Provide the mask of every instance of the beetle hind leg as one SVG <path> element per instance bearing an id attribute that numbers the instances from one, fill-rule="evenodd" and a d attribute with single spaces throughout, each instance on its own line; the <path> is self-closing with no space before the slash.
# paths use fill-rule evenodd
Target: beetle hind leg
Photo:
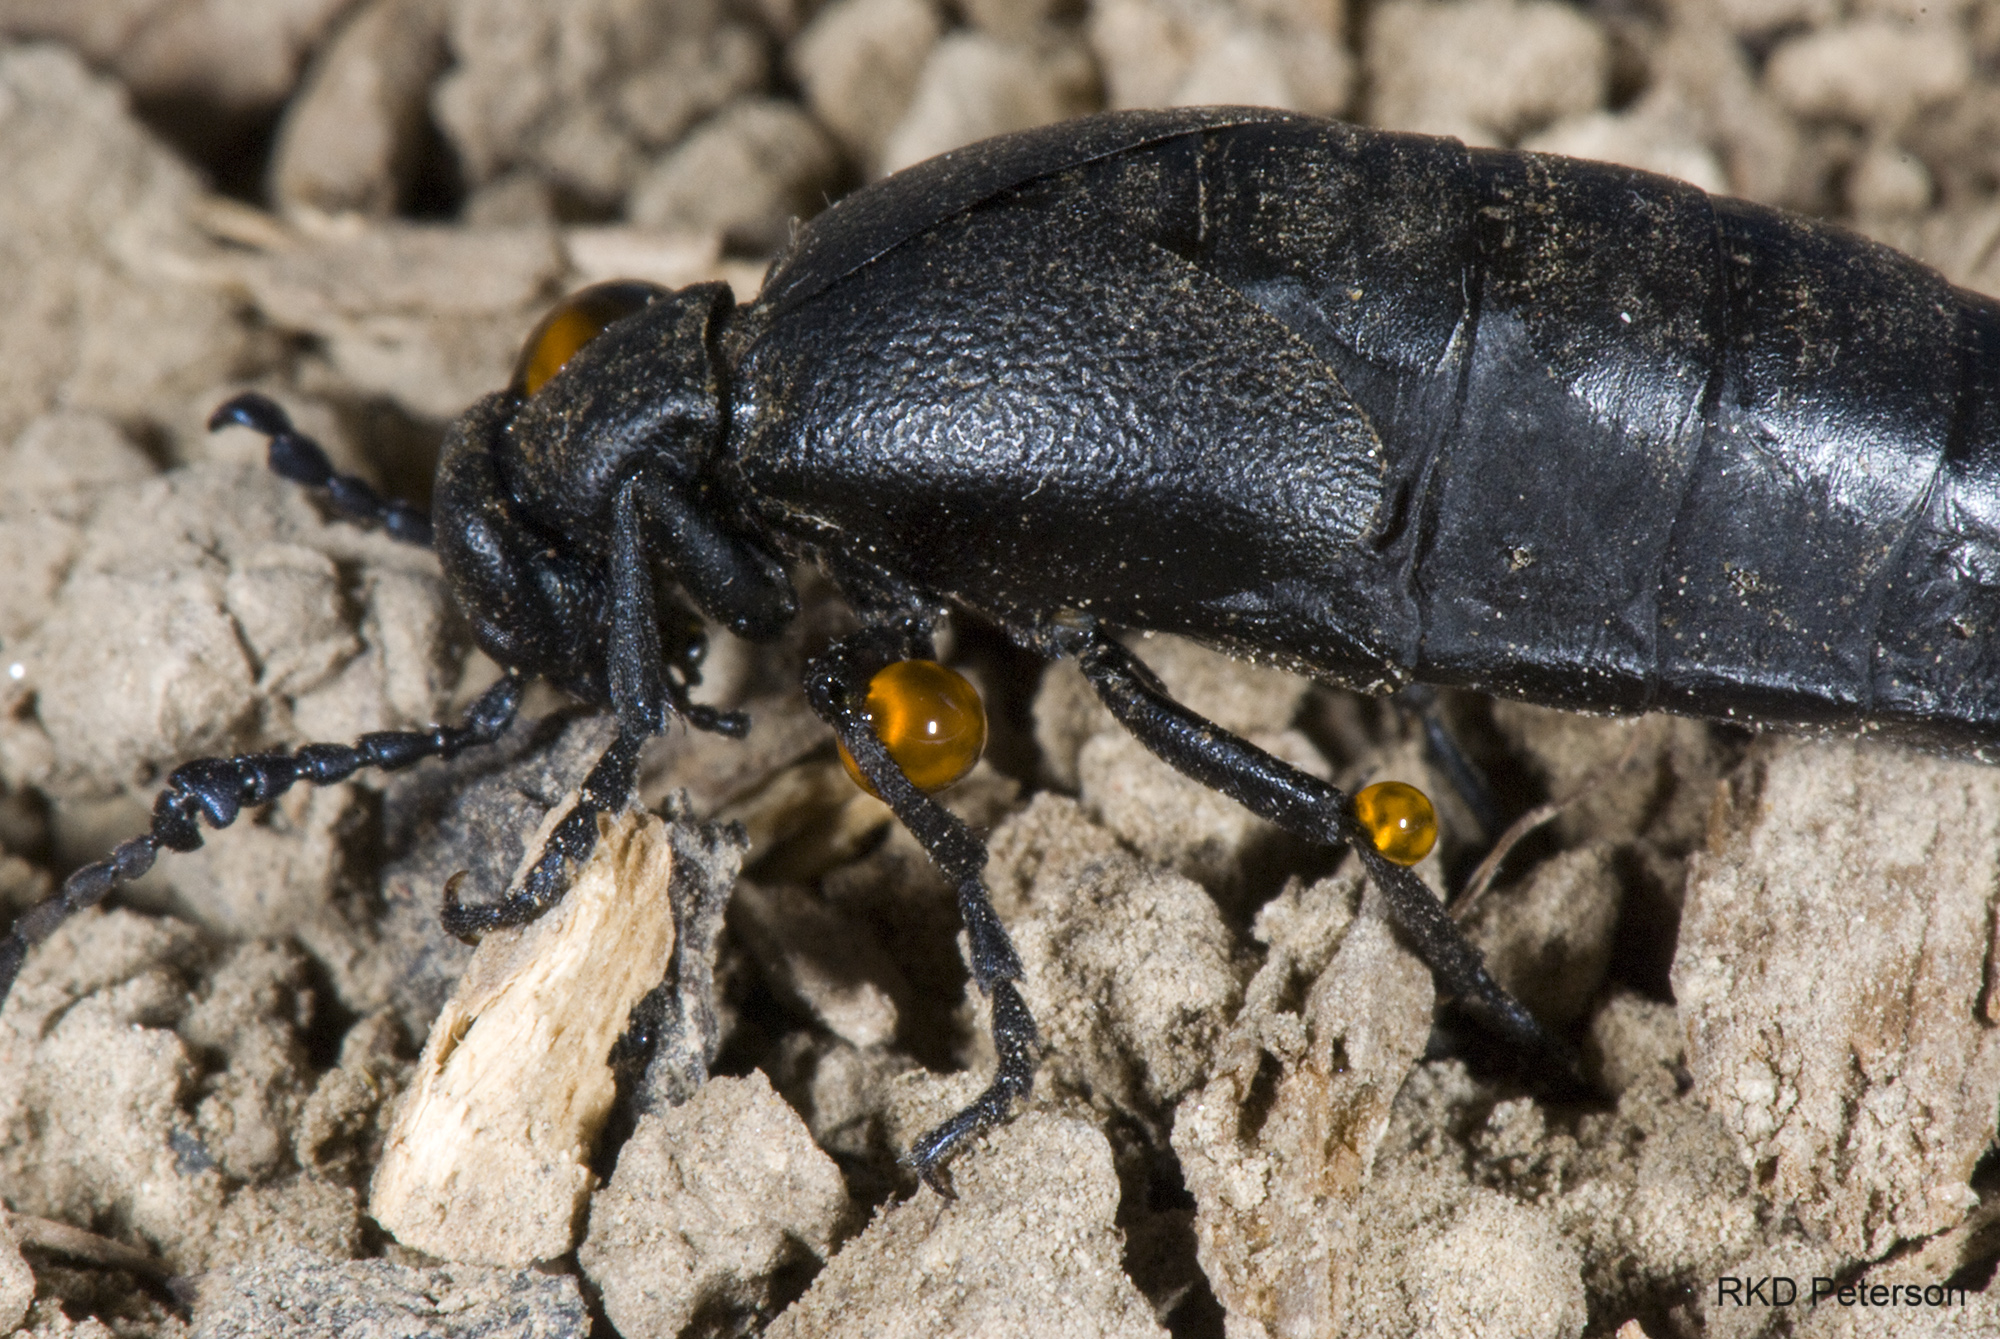
<path id="1" fill-rule="evenodd" d="M 835 731 L 862 772 L 955 888 L 960 916 L 968 936 L 973 982 L 990 1001 L 997 1065 L 994 1080 L 971 1104 L 919 1138 L 911 1148 L 910 1163 L 926 1183 L 948 1199 L 953 1196 L 945 1164 L 972 1138 L 1012 1118 L 1031 1094 L 1040 1051 L 1035 1023 L 1015 984 L 1023 976 L 1020 960 L 982 882 L 987 848 L 959 819 L 913 784 L 889 755 L 864 711 L 867 686 L 875 672 L 892 661 L 932 655 L 929 634 L 919 623 L 900 621 L 866 628 L 836 642 L 808 665 L 805 688 L 810 705 Z"/>
<path id="2" fill-rule="evenodd" d="M 1478 951 L 1469 943 L 1438 899 L 1413 871 L 1384 858 L 1351 810 L 1347 796 L 1335 787 L 1293 767 L 1177 703 L 1124 646 L 1091 625 L 1053 629 L 1048 638 L 1062 653 L 1073 654 L 1102 702 L 1146 747 L 1174 768 L 1299 837 L 1326 845 L 1350 844 L 1383 894 L 1395 923 L 1447 992 L 1469 1005 L 1519 1050 L 1570 1088 L 1582 1087 L 1573 1056 L 1490 976 Z"/>
<path id="3" fill-rule="evenodd" d="M 1439 709 L 1437 691 L 1428 685 L 1410 684 L 1393 695 L 1392 701 L 1404 712 L 1416 719 L 1423 732 L 1427 756 L 1445 777 L 1478 826 L 1480 840 L 1489 843 L 1504 830 L 1499 807 L 1481 769 L 1468 756 Z"/>

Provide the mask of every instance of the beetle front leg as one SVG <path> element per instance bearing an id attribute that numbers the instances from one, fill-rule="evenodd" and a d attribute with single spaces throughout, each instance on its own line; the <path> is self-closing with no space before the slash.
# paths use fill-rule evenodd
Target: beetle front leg
<path id="1" fill-rule="evenodd" d="M 1146 747 L 1171 766 L 1289 832 L 1315 843 L 1351 845 L 1384 894 L 1394 921 L 1447 992 L 1471 1004 L 1517 1048 L 1558 1071 L 1567 1083 L 1580 1084 L 1573 1057 L 1489 974 L 1482 959 L 1430 889 L 1410 869 L 1385 859 L 1353 813 L 1345 793 L 1286 763 L 1172 700 L 1150 672 L 1121 643 L 1093 628 L 1058 628 L 1050 639 L 1067 653 L 1075 654 L 1086 677 L 1108 709 Z"/>
<path id="2" fill-rule="evenodd" d="M 575 875 L 596 848 L 599 815 L 620 813 L 631 798 L 636 778 L 638 754 L 649 735 L 620 731 L 585 778 L 573 807 L 555 826 L 543 844 L 542 852 L 517 891 L 495 903 L 469 905 L 459 902 L 457 886 L 463 874 L 446 881 L 440 918 L 446 931 L 470 943 L 488 931 L 530 923 L 563 898 Z"/>
<path id="3" fill-rule="evenodd" d="M 931 654 L 928 633 L 912 623 L 873 626 L 836 642 L 808 665 L 804 689 L 811 707 L 834 729 L 864 775 L 955 888 L 962 922 L 968 934 L 973 982 L 991 1001 L 992 1033 L 998 1057 L 994 1081 L 970 1105 L 915 1141 L 909 1159 L 924 1181 L 944 1197 L 954 1197 L 944 1166 L 957 1149 L 980 1133 L 1007 1121 L 1031 1093 L 1040 1045 L 1033 1018 L 1014 984 L 1022 975 L 1020 960 L 982 882 L 987 847 L 955 816 L 913 784 L 893 760 L 866 715 L 865 698 L 872 675 L 892 661 Z"/>

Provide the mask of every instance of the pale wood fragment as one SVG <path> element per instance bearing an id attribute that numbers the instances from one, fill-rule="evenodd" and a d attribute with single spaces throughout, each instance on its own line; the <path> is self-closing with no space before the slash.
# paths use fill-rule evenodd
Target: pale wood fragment
<path id="1" fill-rule="evenodd" d="M 371 1188 L 370 1213 L 403 1244 L 444 1259 L 517 1268 L 566 1254 L 576 1243 L 593 1178 L 588 1165 L 593 1144 L 613 1101 L 616 1086 L 606 1059 L 634 1004 L 665 977 L 675 938 L 668 888 L 672 859 L 665 824 L 651 813 L 631 812 L 615 820 L 600 817 L 597 849 L 562 902 L 536 923 L 487 935 L 433 1027 L 410 1086 L 401 1102 Z M 563 810 L 559 806 L 527 849 L 534 851 Z"/>

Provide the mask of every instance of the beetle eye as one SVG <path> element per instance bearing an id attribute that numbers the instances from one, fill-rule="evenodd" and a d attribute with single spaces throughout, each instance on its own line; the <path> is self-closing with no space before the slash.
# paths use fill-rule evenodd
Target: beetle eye
<path id="1" fill-rule="evenodd" d="M 939 791 L 962 778 L 978 760 L 986 743 L 987 723 L 978 691 L 957 672 L 928 659 L 895 662 L 872 676 L 866 696 L 866 714 L 890 755 L 912 783 L 924 791 Z M 844 745 L 839 746 L 840 758 L 849 775 L 870 795 L 877 794 Z"/>
<path id="2" fill-rule="evenodd" d="M 1413 865 L 1430 852 L 1437 838 L 1437 820 L 1433 804 L 1420 789 L 1402 782 L 1386 781 L 1368 785 L 1353 797 L 1352 810 L 1383 856 L 1396 864 Z"/>
<path id="3" fill-rule="evenodd" d="M 669 291 L 645 281 L 623 280 L 593 285 L 568 296 L 543 318 L 523 345 L 509 386 L 519 395 L 532 395 L 563 368 L 576 352 L 611 325 L 643 308 Z"/>

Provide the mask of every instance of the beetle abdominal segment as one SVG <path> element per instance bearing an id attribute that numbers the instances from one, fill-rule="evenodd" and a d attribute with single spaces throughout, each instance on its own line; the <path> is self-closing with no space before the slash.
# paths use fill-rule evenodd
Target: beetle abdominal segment
<path id="1" fill-rule="evenodd" d="M 866 695 L 866 714 L 892 759 L 916 787 L 929 793 L 945 789 L 964 777 L 978 761 L 986 744 L 987 722 L 978 692 L 962 675 L 934 661 L 919 659 L 894 662 L 872 676 Z M 880 798 L 843 743 L 838 753 L 849 776 L 865 791 Z"/>
<path id="2" fill-rule="evenodd" d="M 1421 789 L 1402 782 L 1384 781 L 1369 785 L 1355 794 L 1352 801 L 1353 812 L 1383 856 L 1399 865 L 1415 865 L 1433 849 L 1438 834 L 1437 817 L 1432 803 Z"/>

